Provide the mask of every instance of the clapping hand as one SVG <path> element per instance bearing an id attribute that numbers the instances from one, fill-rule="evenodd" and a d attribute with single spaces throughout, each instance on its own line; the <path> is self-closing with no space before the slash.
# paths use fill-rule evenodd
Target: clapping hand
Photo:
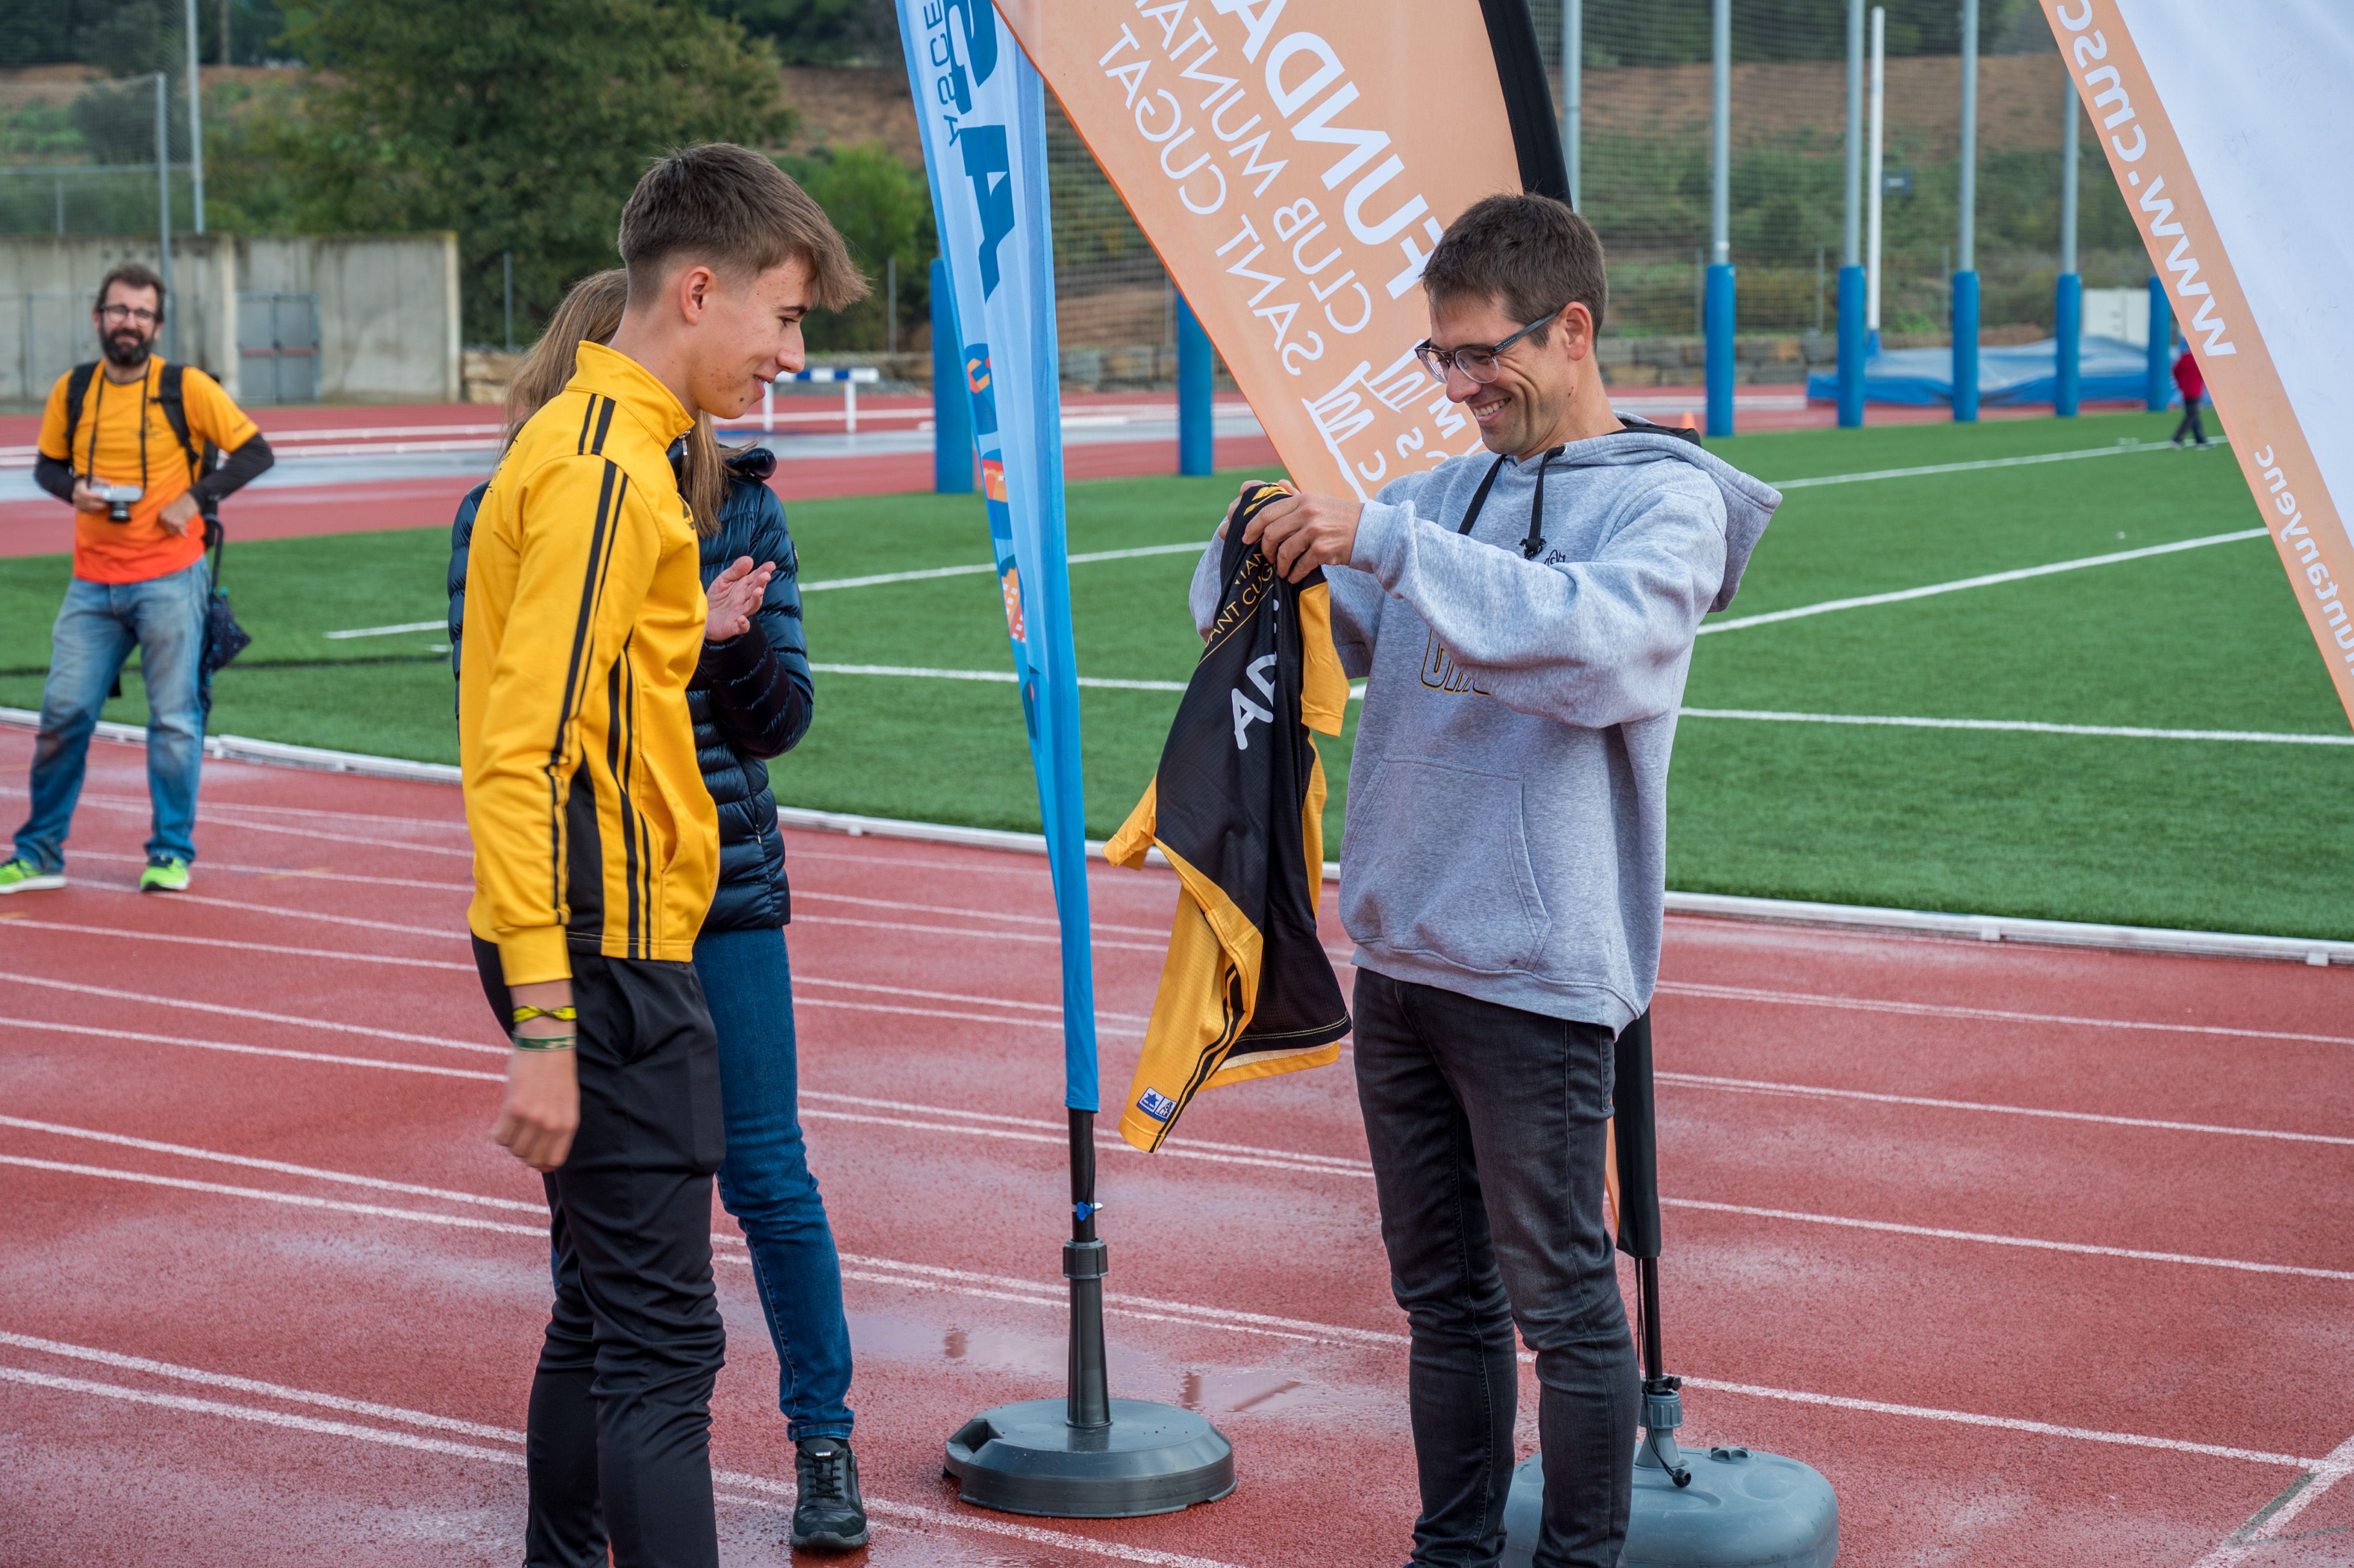
<path id="1" fill-rule="evenodd" d="M 746 556 L 726 566 L 706 588 L 708 610 L 705 637 L 707 641 L 723 642 L 741 635 L 749 629 L 751 616 L 759 609 L 775 569 L 774 563 L 756 563 Z"/>

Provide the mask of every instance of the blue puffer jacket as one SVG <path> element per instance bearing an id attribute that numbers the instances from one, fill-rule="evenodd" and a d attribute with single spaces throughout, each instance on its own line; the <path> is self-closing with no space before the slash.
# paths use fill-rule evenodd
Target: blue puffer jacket
<path id="1" fill-rule="evenodd" d="M 779 501 L 765 483 L 775 463 L 772 452 L 757 449 L 727 460 L 730 479 L 717 532 L 701 541 L 702 577 L 706 585 L 728 564 L 743 556 L 778 566 L 749 631 L 723 644 L 706 643 L 688 693 L 703 777 L 717 808 L 721 853 L 719 880 L 704 930 L 775 927 L 790 920 L 790 896 L 775 800 L 765 761 L 790 749 L 806 734 L 814 706 L 801 616 L 797 560 Z M 485 483 L 465 495 L 453 524 L 448 582 L 451 654 L 453 673 L 459 666 L 468 545 Z"/>

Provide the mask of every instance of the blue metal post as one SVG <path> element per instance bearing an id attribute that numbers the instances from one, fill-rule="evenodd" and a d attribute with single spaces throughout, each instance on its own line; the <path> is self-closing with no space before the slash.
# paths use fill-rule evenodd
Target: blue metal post
<path id="1" fill-rule="evenodd" d="M 2055 412 L 2060 418 L 2077 417 L 2079 410 L 2081 383 L 2080 349 L 2082 331 L 2082 279 L 2073 271 L 2062 273 L 2057 280 L 2055 319 L 2056 353 Z"/>
<path id="2" fill-rule="evenodd" d="M 2081 385 L 2082 282 L 2077 262 L 2078 149 L 2079 124 L 2083 112 L 2073 81 L 2062 81 L 2063 125 L 2061 222 L 2062 254 L 2055 300 L 2055 414 L 2063 418 L 2078 416 Z"/>
<path id="3" fill-rule="evenodd" d="M 1956 422 L 1976 422 L 1979 408 L 1979 280 L 1975 265 L 1975 172 L 1979 0 L 1962 0 L 1961 90 L 1958 179 L 1957 268 L 1953 277 L 1951 301 L 1953 417 Z"/>
<path id="4" fill-rule="evenodd" d="M 941 494 L 968 494 L 973 491 L 974 440 L 969 392 L 961 362 L 961 339 L 957 325 L 951 281 L 945 259 L 936 258 L 931 265 L 931 329 L 935 440 L 935 490 Z"/>
<path id="5" fill-rule="evenodd" d="M 1979 411 L 1978 358 L 1980 317 L 1979 280 L 1977 270 L 1957 270 L 1953 277 L 1951 331 L 1952 334 L 1953 418 L 1959 422 L 1975 422 Z"/>
<path id="6" fill-rule="evenodd" d="M 1734 435 L 1734 335 L 1736 327 L 1734 275 L 1729 251 L 1731 0 L 1713 0 L 1712 57 L 1712 246 L 1704 289 L 1702 316 L 1706 387 L 1706 434 L 1715 438 Z"/>
<path id="7" fill-rule="evenodd" d="M 1838 278 L 1838 423 L 1845 429 L 1863 424 L 1867 281 L 1862 260 L 1863 149 L 1864 0 L 1849 0 L 1847 44 L 1846 112 L 1841 266 Z"/>
<path id="8" fill-rule="evenodd" d="M 1213 380 L 1213 354 L 1211 342 L 1182 293 L 1176 302 L 1177 377 L 1179 424 L 1179 473 L 1186 475 L 1208 475 L 1214 471 Z"/>
<path id="9" fill-rule="evenodd" d="M 2173 315 L 2162 276 L 2153 275 L 2148 280 L 2148 319 L 2147 408 L 2151 411 L 2162 411 L 2170 406 L 2174 391 L 2170 373 L 2173 355 Z"/>

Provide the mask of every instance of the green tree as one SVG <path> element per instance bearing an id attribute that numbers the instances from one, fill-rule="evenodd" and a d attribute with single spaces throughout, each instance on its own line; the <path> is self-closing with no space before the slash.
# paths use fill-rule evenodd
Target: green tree
<path id="1" fill-rule="evenodd" d="M 292 222 L 310 229 L 457 231 L 467 334 L 477 342 L 493 338 L 501 324 L 503 254 L 513 253 L 519 331 L 546 313 L 575 278 L 617 262 L 613 241 L 620 208 L 648 162 L 676 146 L 708 140 L 769 144 L 790 132 L 772 49 L 691 0 L 320 0 L 290 15 L 287 43 L 315 69 L 295 112 L 273 122 L 277 172 L 298 196 Z"/>
<path id="2" fill-rule="evenodd" d="M 751 36 L 770 39 L 781 59 L 790 63 L 899 65 L 900 57 L 896 8 L 891 0 L 706 0 L 712 11 L 740 23 Z"/>
<path id="3" fill-rule="evenodd" d="M 909 324 L 928 319 L 928 262 L 938 249 L 928 185 L 922 171 L 909 167 L 881 142 L 840 150 L 822 149 L 811 155 L 782 159 L 783 165 L 823 208 L 849 243 L 854 257 L 875 285 L 874 292 L 844 313 L 812 316 L 808 326 L 809 343 L 813 349 L 882 349 L 889 340 L 886 314 L 890 302 L 884 286 L 886 261 L 896 260 L 900 343 L 910 343 Z"/>

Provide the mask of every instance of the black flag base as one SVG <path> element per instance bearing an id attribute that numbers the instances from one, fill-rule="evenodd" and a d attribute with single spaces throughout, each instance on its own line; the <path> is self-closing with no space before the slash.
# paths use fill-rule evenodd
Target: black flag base
<path id="1" fill-rule="evenodd" d="M 1169 1512 L 1225 1497 L 1236 1485 L 1231 1445 L 1204 1416 L 1178 1407 L 1108 1397 L 1102 1309 L 1107 1248 L 1095 1234 L 1093 1112 L 1070 1110 L 1074 1229 L 1064 1249 L 1064 1272 L 1070 1284 L 1072 1308 L 1066 1397 L 1016 1403 L 986 1411 L 962 1425 L 946 1444 L 945 1472 L 960 1482 L 961 1501 L 1007 1512 L 1072 1519 L 1126 1518 Z"/>

